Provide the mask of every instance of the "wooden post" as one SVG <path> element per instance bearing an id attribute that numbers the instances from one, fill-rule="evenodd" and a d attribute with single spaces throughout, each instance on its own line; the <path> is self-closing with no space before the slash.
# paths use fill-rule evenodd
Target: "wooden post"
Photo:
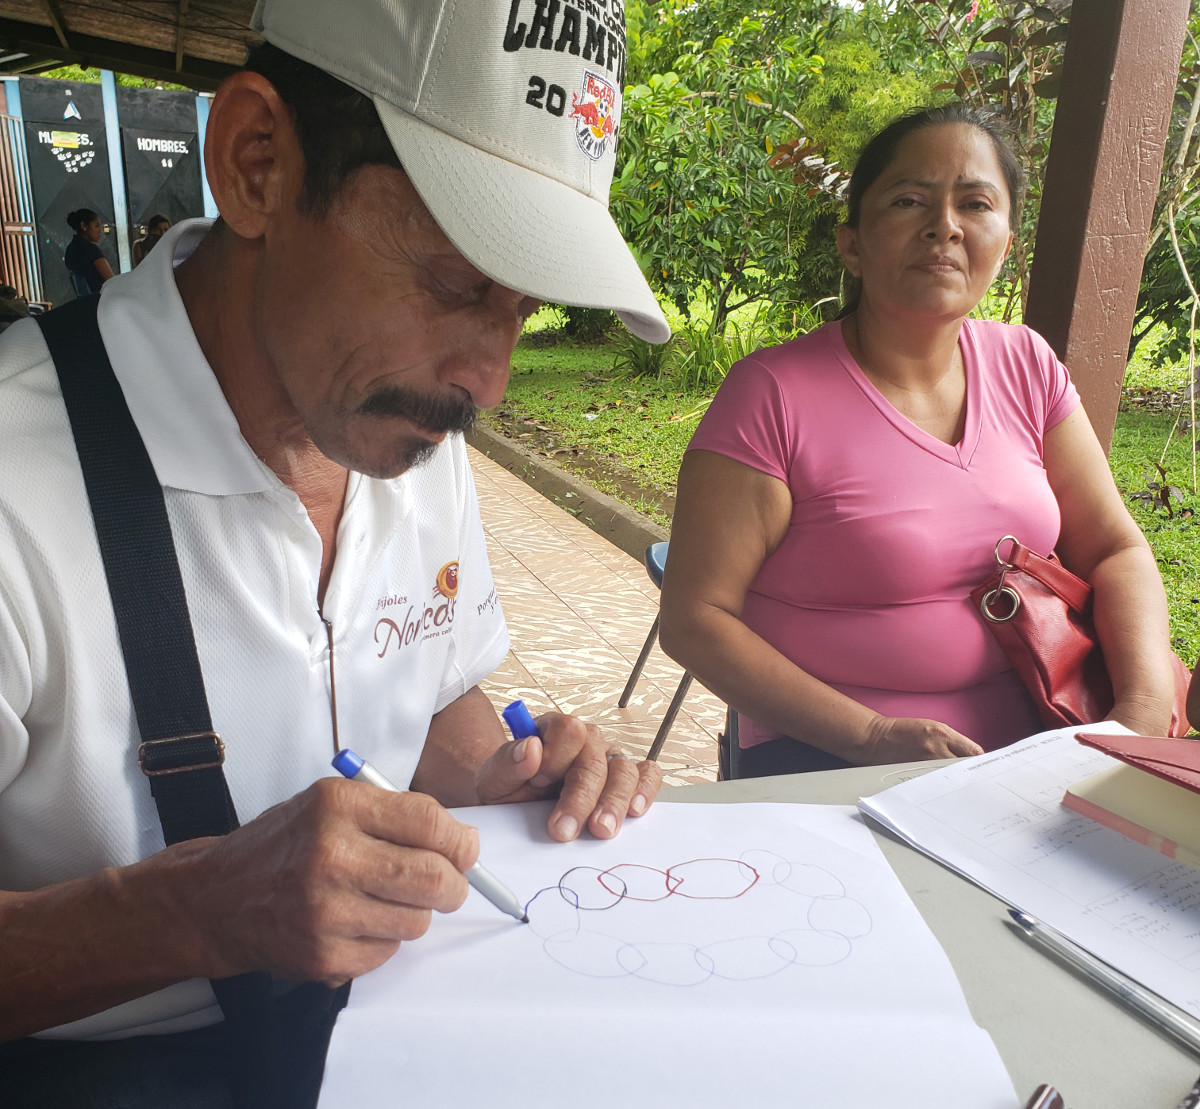
<path id="1" fill-rule="evenodd" d="M 1189 10 L 1189 0 L 1074 0 L 1036 238 L 1025 322 L 1043 335 L 1069 369 L 1099 439 L 1106 450 L 1111 446 L 1146 245 L 1150 229 Z"/>

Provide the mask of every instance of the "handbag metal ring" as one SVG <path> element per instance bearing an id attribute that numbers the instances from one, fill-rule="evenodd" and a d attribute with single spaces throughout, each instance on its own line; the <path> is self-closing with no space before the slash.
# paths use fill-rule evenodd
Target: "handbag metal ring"
<path id="1" fill-rule="evenodd" d="M 996 542 L 994 549 L 994 555 L 996 560 L 1000 567 L 1005 569 L 1012 568 L 1012 564 L 1001 557 L 1000 552 L 1001 547 L 1005 542 L 1010 542 L 1014 545 L 1014 549 L 1021 545 L 1014 535 L 1009 534 L 1004 536 Z"/>
<path id="2" fill-rule="evenodd" d="M 985 594 L 981 601 L 980 608 L 983 615 L 988 621 L 995 623 L 1003 623 L 1012 619 L 1020 608 L 1022 603 L 1020 595 L 1010 587 L 1004 586 L 992 589 Z M 1010 609 L 1005 615 L 997 616 L 990 611 L 990 604 L 997 594 L 1005 595 L 1009 599 Z"/>

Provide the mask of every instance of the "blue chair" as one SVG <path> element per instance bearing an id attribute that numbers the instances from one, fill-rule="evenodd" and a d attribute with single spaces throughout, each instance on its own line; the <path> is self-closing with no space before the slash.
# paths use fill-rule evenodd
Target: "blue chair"
<path id="1" fill-rule="evenodd" d="M 657 758 L 693 679 L 692 675 L 685 671 L 647 755 L 648 759 L 653 760 Z M 657 639 L 661 618 L 659 614 L 655 619 L 619 700 L 618 706 L 624 708 L 627 704 L 651 649 Z M 661 590 L 669 544 L 665 541 L 652 544 L 645 551 L 644 560 L 648 574 L 656 586 Z"/>
<path id="2" fill-rule="evenodd" d="M 87 281 L 84 277 L 72 271 L 69 271 L 69 278 L 76 297 L 81 298 L 91 295 L 91 290 Z"/>

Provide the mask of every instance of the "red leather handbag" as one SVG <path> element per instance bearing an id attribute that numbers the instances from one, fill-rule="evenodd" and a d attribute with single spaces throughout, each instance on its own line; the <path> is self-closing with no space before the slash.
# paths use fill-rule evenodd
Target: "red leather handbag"
<path id="1" fill-rule="evenodd" d="M 1063 566 L 1053 552 L 1047 559 L 1024 546 L 1010 534 L 997 541 L 995 552 L 999 570 L 970 593 L 973 601 L 1031 695 L 1047 728 L 1093 723 L 1105 718 L 1114 705 L 1114 693 L 1092 619 L 1092 587 Z M 1191 670 L 1174 654 L 1175 698 L 1169 735 L 1176 738 L 1189 731 L 1185 708 Z M 1007 562 L 999 553 L 1006 543 L 1012 546 Z"/>

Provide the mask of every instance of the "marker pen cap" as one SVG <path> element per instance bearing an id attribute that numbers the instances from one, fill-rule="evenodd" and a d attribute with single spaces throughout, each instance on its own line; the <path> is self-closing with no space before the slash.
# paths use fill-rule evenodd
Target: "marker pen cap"
<path id="1" fill-rule="evenodd" d="M 349 749 L 341 749 L 332 760 L 332 765 L 341 774 L 348 778 L 354 778 L 364 765 L 364 760 Z"/>
<path id="2" fill-rule="evenodd" d="M 515 740 L 538 734 L 537 727 L 531 714 L 523 701 L 518 699 L 507 706 L 501 713 Z"/>

